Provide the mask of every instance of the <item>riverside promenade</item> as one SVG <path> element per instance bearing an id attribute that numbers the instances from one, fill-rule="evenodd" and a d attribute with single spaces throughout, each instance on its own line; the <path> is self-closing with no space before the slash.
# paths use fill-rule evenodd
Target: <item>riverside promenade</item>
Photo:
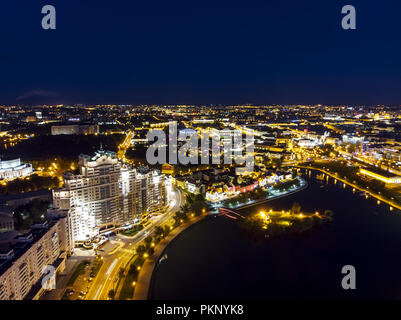
<path id="1" fill-rule="evenodd" d="M 164 239 L 156 246 L 154 254 L 144 262 L 140 273 L 138 278 L 134 292 L 133 300 L 147 300 L 148 298 L 152 277 L 153 272 L 158 263 L 158 262 L 167 246 L 181 233 L 188 228 L 193 225 L 202 220 L 210 214 L 206 213 L 202 215 L 190 219 L 187 223 L 183 224 L 178 227 L 173 229 L 165 239 Z"/>
<path id="2" fill-rule="evenodd" d="M 396 209 L 401 210 L 401 205 L 395 201 L 391 199 L 389 199 L 380 194 L 373 191 L 369 189 L 361 187 L 358 185 L 354 183 L 340 177 L 337 173 L 333 173 L 323 169 L 314 167 L 297 165 L 296 164 L 295 168 L 311 170 L 318 171 L 325 174 L 330 177 L 339 181 L 346 185 L 350 186 L 373 197 L 374 198 L 387 204 L 391 207 L 398 208 Z"/>
<path id="3" fill-rule="evenodd" d="M 192 218 L 186 223 L 172 230 L 167 237 L 160 242 L 157 246 L 153 255 L 145 261 L 143 265 L 137 281 L 136 286 L 134 292 L 133 300 L 147 300 L 149 295 L 149 290 L 151 287 L 152 275 L 154 270 L 158 263 L 158 262 L 167 246 L 182 232 L 191 226 L 198 222 L 202 220 L 206 217 L 211 215 L 208 212 L 200 216 Z M 299 178 L 301 182 L 301 186 L 292 191 L 288 192 L 279 193 L 273 196 L 266 199 L 259 200 L 246 204 L 235 207 L 235 209 L 242 209 L 250 206 L 254 206 L 286 196 L 290 195 L 305 189 L 308 185 L 306 181 Z"/>

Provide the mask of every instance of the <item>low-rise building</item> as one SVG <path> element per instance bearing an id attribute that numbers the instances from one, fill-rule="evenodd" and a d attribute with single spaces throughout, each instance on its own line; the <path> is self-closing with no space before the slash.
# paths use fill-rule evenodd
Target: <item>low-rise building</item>
<path id="1" fill-rule="evenodd" d="M 59 125 L 51 126 L 51 134 L 54 135 L 69 135 L 88 134 L 95 134 L 99 133 L 99 126 L 96 124 L 75 124 L 73 125 Z"/>
<path id="2" fill-rule="evenodd" d="M 0 179 L 11 179 L 23 177 L 30 175 L 33 171 L 32 165 L 28 163 L 24 163 L 18 158 L 19 159 L 8 160 L 4 161 L 0 160 Z"/>
<path id="3" fill-rule="evenodd" d="M 378 168 L 361 168 L 360 171 L 361 174 L 365 175 L 370 177 L 388 184 L 401 184 L 401 176 L 399 176 L 388 171 L 383 170 Z"/>

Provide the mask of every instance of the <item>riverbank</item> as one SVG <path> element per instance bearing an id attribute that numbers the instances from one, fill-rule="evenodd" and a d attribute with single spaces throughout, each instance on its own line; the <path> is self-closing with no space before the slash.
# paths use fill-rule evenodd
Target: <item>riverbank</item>
<path id="1" fill-rule="evenodd" d="M 323 169 L 313 167 L 303 166 L 298 165 L 293 167 L 297 168 L 317 171 L 327 175 L 334 179 L 335 179 L 341 182 L 358 190 L 366 193 L 378 200 L 388 204 L 391 208 L 396 208 L 400 210 L 401 210 L 401 205 L 384 197 L 381 195 L 372 191 L 373 190 L 363 188 L 357 185 L 339 177 L 337 175 Z"/>
<path id="2" fill-rule="evenodd" d="M 154 276 L 158 262 L 170 244 L 173 243 L 177 236 L 188 230 L 192 226 L 201 221 L 209 215 L 207 212 L 206 214 L 192 219 L 187 223 L 176 228 L 158 245 L 153 256 L 149 258 L 145 261 L 135 287 L 133 300 L 144 300 L 148 299 L 152 289 L 154 278 Z M 235 207 L 235 209 L 240 209 L 261 204 L 270 201 L 291 195 L 307 188 L 308 184 L 305 179 L 300 178 L 301 186 L 289 192 L 284 192 L 264 199 L 253 201 L 249 203 Z"/>
<path id="3" fill-rule="evenodd" d="M 213 300 L 226 299 L 230 300 L 325 299 L 394 299 L 398 297 L 401 282 L 399 252 L 401 217 L 398 210 L 389 211 L 387 204 L 378 207 L 375 199 L 371 197 L 367 199 L 348 187 L 343 188 L 342 184 L 331 179 L 321 182 L 313 172 L 308 180 L 308 188 L 300 192 L 268 203 L 239 210 L 242 215 L 250 216 L 264 210 L 270 211 L 290 210 L 293 203 L 299 203 L 304 212 L 323 212 L 327 208 L 335 213 L 333 221 L 304 234 L 287 236 L 269 241 L 261 241 L 249 238 L 237 224 L 224 217 L 219 217 L 203 221 L 177 239 L 165 251 L 169 258 L 168 262 L 156 269 L 149 298 L 155 300 Z M 357 266 L 359 289 L 352 292 L 341 289 L 341 268 L 346 264 Z M 387 273 L 385 277 L 377 270 L 378 266 Z"/>
<path id="4" fill-rule="evenodd" d="M 147 300 L 149 295 L 151 291 L 153 275 L 156 268 L 160 259 L 164 253 L 169 244 L 173 242 L 177 236 L 195 224 L 201 221 L 209 215 L 207 213 L 200 216 L 193 218 L 186 223 L 178 227 L 173 229 L 166 238 L 161 241 L 157 246 L 153 255 L 146 260 L 143 265 L 140 273 L 137 280 L 134 292 L 133 300 Z"/>

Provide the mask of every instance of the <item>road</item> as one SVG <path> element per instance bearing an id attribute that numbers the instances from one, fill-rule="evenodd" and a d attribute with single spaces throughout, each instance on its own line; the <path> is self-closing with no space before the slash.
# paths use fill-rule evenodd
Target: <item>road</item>
<path id="1" fill-rule="evenodd" d="M 134 254 L 135 247 L 149 235 L 153 232 L 156 227 L 161 225 L 168 221 L 185 203 L 185 196 L 179 189 L 173 189 L 173 199 L 170 204 L 169 208 L 165 214 L 153 217 L 149 226 L 139 232 L 133 237 L 118 236 L 111 240 L 112 243 L 119 244 L 119 248 L 117 250 L 113 250 L 112 254 L 102 253 L 103 264 L 85 298 L 87 300 L 106 300 L 108 297 L 108 292 L 112 289 L 116 289 L 118 278 L 120 268 L 125 268 Z"/>
<path id="2" fill-rule="evenodd" d="M 118 158 L 121 159 L 125 159 L 125 154 L 127 149 L 131 146 L 131 142 L 133 135 L 133 131 L 130 130 L 127 134 L 126 137 L 123 142 L 119 145 L 118 152 Z"/>

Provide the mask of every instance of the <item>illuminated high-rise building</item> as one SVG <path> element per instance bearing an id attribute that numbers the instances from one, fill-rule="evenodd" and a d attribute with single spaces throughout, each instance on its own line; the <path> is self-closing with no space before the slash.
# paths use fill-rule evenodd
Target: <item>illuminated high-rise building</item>
<path id="1" fill-rule="evenodd" d="M 153 213 L 162 211 L 166 204 L 166 189 L 164 176 L 157 171 L 144 168 L 135 168 L 118 160 L 116 153 L 100 150 L 92 157 L 85 155 L 79 155 L 79 175 L 68 172 L 64 173 L 64 187 L 53 191 L 53 197 L 54 207 L 61 210 L 68 210 L 71 226 L 73 242 L 79 242 L 89 240 L 103 232 L 110 230 L 127 223 L 131 223 L 147 217 Z"/>

